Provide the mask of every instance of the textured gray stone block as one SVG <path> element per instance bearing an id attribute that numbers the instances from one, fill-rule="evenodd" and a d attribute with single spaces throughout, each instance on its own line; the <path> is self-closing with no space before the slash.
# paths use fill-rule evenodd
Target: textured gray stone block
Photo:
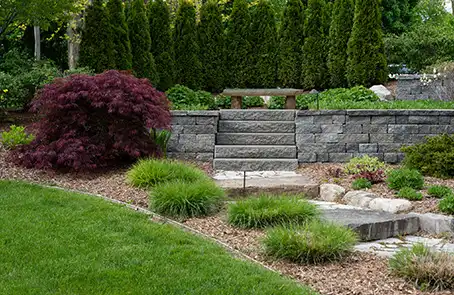
<path id="1" fill-rule="evenodd" d="M 332 124 L 333 122 L 333 116 L 331 115 L 319 115 L 314 117 L 314 124 Z"/>
<path id="2" fill-rule="evenodd" d="M 398 143 L 385 143 L 378 141 L 378 152 L 385 153 L 389 153 L 398 152 L 402 146 L 402 144 Z"/>
<path id="3" fill-rule="evenodd" d="M 370 142 L 375 143 L 390 143 L 394 142 L 394 134 L 370 134 Z"/>
<path id="4" fill-rule="evenodd" d="M 184 125 L 171 125 L 171 130 L 172 134 L 179 134 L 183 133 L 184 129 Z"/>
<path id="5" fill-rule="evenodd" d="M 313 134 L 296 134 L 296 142 L 301 144 L 314 143 L 315 143 L 315 135 Z"/>
<path id="6" fill-rule="evenodd" d="M 395 124 L 396 122 L 396 117 L 394 116 L 388 116 L 384 115 L 386 116 L 371 116 L 371 124 Z"/>
<path id="7" fill-rule="evenodd" d="M 343 142 L 348 143 L 350 142 L 355 143 L 369 143 L 369 135 L 367 134 L 341 134 L 343 135 L 339 135 L 339 142 Z"/>
<path id="8" fill-rule="evenodd" d="M 432 234 L 449 234 L 454 237 L 454 217 L 439 214 L 429 213 L 423 214 L 413 213 L 408 214 L 419 218 L 420 222 L 420 229 L 425 232 Z"/>
<path id="9" fill-rule="evenodd" d="M 326 152 L 329 153 L 342 153 L 346 152 L 346 150 L 345 143 L 327 143 L 326 146 Z"/>
<path id="10" fill-rule="evenodd" d="M 369 116 L 347 116 L 347 120 L 346 121 L 347 123 L 362 124 L 370 124 L 371 122 L 371 117 Z"/>
<path id="11" fill-rule="evenodd" d="M 289 122 L 283 121 L 223 121 L 219 121 L 218 131 L 228 133 L 295 133 L 295 124 L 293 121 Z"/>
<path id="12" fill-rule="evenodd" d="M 339 124 L 333 124 L 323 125 L 322 123 L 321 127 L 322 133 L 343 133 L 343 126 Z"/>
<path id="13" fill-rule="evenodd" d="M 378 144 L 376 143 L 369 143 L 367 144 L 359 144 L 359 153 L 377 153 L 378 149 Z"/>
<path id="14" fill-rule="evenodd" d="M 301 163 L 313 163 L 317 162 L 317 154 L 315 153 L 308 153 L 304 152 L 306 153 L 298 153 L 298 162 Z"/>
<path id="15" fill-rule="evenodd" d="M 195 117 L 187 116 L 175 116 L 171 118 L 173 119 L 172 120 L 171 124 L 174 125 L 195 125 L 196 123 L 196 119 Z"/>
<path id="16" fill-rule="evenodd" d="M 168 152 L 167 157 L 172 159 L 187 160 L 193 160 L 206 162 L 211 161 L 214 159 L 213 153 L 196 153 L 178 152 Z"/>
<path id="17" fill-rule="evenodd" d="M 313 125 L 314 123 L 314 116 L 297 116 L 295 120 L 296 124 L 300 123 L 304 124 L 308 124 Z"/>
<path id="18" fill-rule="evenodd" d="M 405 133 L 408 134 L 417 134 L 418 132 L 419 126 L 417 125 L 401 124 L 397 125 L 388 125 L 388 133 L 401 134 Z"/>
<path id="19" fill-rule="evenodd" d="M 335 143 L 339 142 L 339 134 L 335 133 L 322 133 L 320 134 L 316 134 L 315 137 L 315 141 L 318 143 Z"/>
<path id="20" fill-rule="evenodd" d="M 339 163 L 344 163 L 350 161 L 353 156 L 354 156 L 353 153 L 329 153 L 329 160 L 330 162 Z"/>
<path id="21" fill-rule="evenodd" d="M 398 153 L 384 153 L 384 162 L 392 164 L 398 163 L 399 161 Z"/>
<path id="22" fill-rule="evenodd" d="M 344 124 L 346 121 L 346 116 L 344 115 L 334 115 L 333 114 L 332 119 L 333 124 Z"/>
<path id="23" fill-rule="evenodd" d="M 321 127 L 319 124 L 312 124 L 300 123 L 296 123 L 296 133 L 320 133 L 322 132 Z"/>
<path id="24" fill-rule="evenodd" d="M 439 124 L 442 125 L 449 125 L 451 124 L 452 116 L 440 116 L 439 119 Z"/>
<path id="25" fill-rule="evenodd" d="M 219 145 L 215 147 L 215 158 L 264 158 L 262 159 L 270 158 L 285 158 L 296 159 L 297 155 L 297 150 L 296 146 L 265 146 L 243 145 L 245 146 L 237 145 L 225 145 L 219 146 Z"/>
<path id="26" fill-rule="evenodd" d="M 348 134 L 361 134 L 363 130 L 362 128 L 362 124 L 346 123 L 343 127 L 343 133 Z"/>
<path id="27" fill-rule="evenodd" d="M 326 144 L 322 143 L 310 143 L 298 142 L 297 144 L 298 152 L 301 153 L 317 153 L 317 152 L 321 153 L 326 152 Z"/>
<path id="28" fill-rule="evenodd" d="M 384 124 L 379 125 L 375 124 L 362 124 L 362 133 L 366 133 L 373 134 L 373 133 L 378 134 L 386 134 L 388 129 L 388 125 Z"/>
<path id="29" fill-rule="evenodd" d="M 408 124 L 408 116 L 396 116 L 396 124 Z"/>
<path id="30" fill-rule="evenodd" d="M 217 126 L 213 125 L 180 125 L 178 126 L 183 126 L 183 133 L 186 134 L 215 134 L 217 131 Z"/>
<path id="31" fill-rule="evenodd" d="M 291 133 L 260 134 L 242 133 L 218 133 L 216 136 L 218 145 L 295 145 L 295 134 Z"/>
<path id="32" fill-rule="evenodd" d="M 220 159 L 218 158 L 213 160 L 214 170 L 237 171 L 295 171 L 298 167 L 298 159 Z"/>
<path id="33" fill-rule="evenodd" d="M 218 117 L 196 117 L 196 124 L 199 125 L 217 125 Z"/>
<path id="34" fill-rule="evenodd" d="M 359 143 L 354 143 L 355 142 L 351 143 L 346 143 L 345 146 L 346 144 L 345 152 L 350 153 L 355 153 L 359 152 Z"/>
<path id="35" fill-rule="evenodd" d="M 432 134 L 394 134 L 394 142 L 397 143 L 418 143 L 424 141 L 426 136 L 432 136 Z"/>
<path id="36" fill-rule="evenodd" d="M 449 125 L 419 125 L 419 133 L 424 134 L 437 134 L 448 133 L 452 133 L 453 129 L 453 126 Z"/>
<path id="37" fill-rule="evenodd" d="M 215 140 L 215 134 L 180 134 L 180 144 L 183 144 L 184 148 L 186 152 L 214 152 Z"/>
<path id="38" fill-rule="evenodd" d="M 222 110 L 218 113 L 220 113 L 220 120 L 239 121 L 290 121 L 295 122 L 295 111 L 291 110 Z"/>
<path id="39" fill-rule="evenodd" d="M 366 155 L 370 157 L 374 157 L 380 159 L 378 160 L 383 161 L 384 155 L 383 153 L 354 153 L 353 157 L 364 157 Z"/>
<path id="40" fill-rule="evenodd" d="M 329 162 L 329 154 L 327 153 L 317 153 L 317 162 L 322 163 L 324 163 Z"/>
<path id="41" fill-rule="evenodd" d="M 408 123 L 411 124 L 438 124 L 439 122 L 439 117 L 437 116 L 414 116 L 410 115 L 408 118 Z"/>

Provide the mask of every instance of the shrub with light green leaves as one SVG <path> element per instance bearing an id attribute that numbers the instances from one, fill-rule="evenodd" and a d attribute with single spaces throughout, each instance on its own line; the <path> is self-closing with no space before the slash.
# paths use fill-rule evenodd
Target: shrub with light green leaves
<path id="1" fill-rule="evenodd" d="M 184 219 L 193 217 L 206 216 L 215 213 L 221 208 L 224 196 L 224 191 L 219 187 L 210 179 L 205 179 L 191 182 L 178 180 L 159 184 L 152 189 L 150 195 L 150 208 L 155 212 L 166 216 Z"/>
<path id="2" fill-rule="evenodd" d="M 229 205 L 228 212 L 228 222 L 235 226 L 243 228 L 261 228 L 278 225 L 289 224 L 300 224 L 316 218 L 318 217 L 319 213 L 316 206 L 303 199 L 296 196 L 294 197 L 270 195 L 262 195 L 261 197 L 238 201 Z"/>
<path id="3" fill-rule="evenodd" d="M 408 187 L 404 187 L 400 189 L 397 195 L 399 198 L 403 198 L 412 201 L 419 201 L 423 199 L 423 195 L 419 192 L 418 193 L 415 189 Z"/>
<path id="4" fill-rule="evenodd" d="M 371 157 L 367 155 L 362 156 L 364 157 L 356 157 L 352 158 L 349 162 L 345 164 L 344 168 L 344 172 L 351 175 L 358 174 L 362 172 L 375 172 L 381 169 L 381 170 L 385 169 L 386 166 L 384 162 L 380 161 L 377 157 Z"/>
<path id="5" fill-rule="evenodd" d="M 231 97 L 220 94 L 215 97 L 215 101 L 218 108 L 223 109 L 230 109 L 231 107 Z"/>
<path id="6" fill-rule="evenodd" d="M 242 108 L 246 109 L 252 107 L 263 107 L 264 105 L 264 101 L 262 97 L 258 96 L 245 96 L 247 97 L 243 97 L 242 104 Z"/>
<path id="7" fill-rule="evenodd" d="M 437 198 L 442 198 L 449 195 L 453 194 L 453 193 L 452 189 L 446 186 L 438 185 L 433 186 L 429 187 L 428 192 L 429 196 L 431 196 Z"/>
<path id="8" fill-rule="evenodd" d="M 454 195 L 447 195 L 449 196 L 445 196 L 439 203 L 439 210 L 444 213 L 451 215 L 454 215 Z"/>
<path id="9" fill-rule="evenodd" d="M 318 221 L 314 221 L 298 226 L 288 225 L 290 226 L 281 226 L 268 230 L 263 242 L 266 254 L 274 258 L 283 259 L 298 263 L 318 263 L 339 260 L 349 255 L 353 250 L 354 246 L 358 240 L 357 234 L 348 228 L 334 224 Z"/>
<path id="10" fill-rule="evenodd" d="M 357 178 L 359 179 L 355 179 L 352 183 L 352 187 L 354 190 L 369 189 L 372 187 L 372 183 L 368 180 L 364 178 Z"/>
<path id="11" fill-rule="evenodd" d="M 172 108 L 176 109 L 183 106 L 197 105 L 200 103 L 199 102 L 195 93 L 193 90 L 185 86 L 177 84 L 171 88 L 166 92 L 167 98 L 171 101 L 172 105 Z"/>
<path id="12" fill-rule="evenodd" d="M 423 188 L 424 182 L 423 176 L 421 174 L 418 170 L 405 168 L 403 169 L 396 169 L 391 171 L 388 175 L 387 181 L 388 183 L 388 187 L 392 189 L 398 190 L 402 188 L 407 187 L 419 190 Z"/>
<path id="13" fill-rule="evenodd" d="M 285 105 L 286 98 L 281 96 L 272 96 L 269 101 L 268 104 L 268 109 L 284 109 Z"/>
<path id="14" fill-rule="evenodd" d="M 11 125 L 10 127 L 10 131 L 6 131 L 1 133 L 1 142 L 3 146 L 7 149 L 14 149 L 19 146 L 21 145 L 25 145 L 30 143 L 34 140 L 35 136 L 32 134 L 27 134 L 25 130 L 25 127 L 21 126 Z"/>

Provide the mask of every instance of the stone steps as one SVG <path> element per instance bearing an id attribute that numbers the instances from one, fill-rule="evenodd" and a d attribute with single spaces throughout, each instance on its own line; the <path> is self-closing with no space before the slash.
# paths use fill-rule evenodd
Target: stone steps
<path id="1" fill-rule="evenodd" d="M 289 121 L 294 122 L 295 118 L 295 110 L 259 110 L 255 109 L 253 110 L 220 110 L 220 120 L 237 121 Z"/>
<path id="2" fill-rule="evenodd" d="M 239 121 L 219 120 L 218 131 L 220 133 L 276 133 L 295 133 L 295 123 L 288 121 Z"/>
<path id="3" fill-rule="evenodd" d="M 259 159 L 243 158 L 239 159 L 225 158 L 215 158 L 213 164 L 215 170 L 234 171 L 295 171 L 298 167 L 298 159 Z"/>
<path id="4" fill-rule="evenodd" d="M 217 145 L 290 145 L 295 146 L 295 135 L 286 133 L 267 133 L 263 134 L 245 133 L 218 133 L 216 136 L 216 141 Z"/>
<path id="5" fill-rule="evenodd" d="M 297 155 L 297 150 L 296 146 L 286 145 L 272 145 L 268 146 L 264 145 L 216 145 L 215 148 L 215 158 L 247 158 L 278 159 L 295 159 Z"/>

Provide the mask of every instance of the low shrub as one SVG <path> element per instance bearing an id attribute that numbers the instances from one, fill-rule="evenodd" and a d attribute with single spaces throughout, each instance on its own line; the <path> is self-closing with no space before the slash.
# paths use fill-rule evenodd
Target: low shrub
<path id="1" fill-rule="evenodd" d="M 422 244 L 416 244 L 409 248 L 403 248 L 396 253 L 389 261 L 390 268 L 392 273 L 398 276 L 413 282 L 421 288 L 428 289 L 454 289 L 454 255 L 446 252 L 435 252 Z"/>
<path id="2" fill-rule="evenodd" d="M 405 168 L 403 169 L 396 169 L 391 171 L 388 175 L 387 181 L 388 183 L 388 187 L 392 189 L 398 190 L 402 188 L 407 187 L 419 190 L 423 188 L 424 182 L 423 176 L 421 174 L 418 170 Z"/>
<path id="3" fill-rule="evenodd" d="M 220 188 L 211 180 L 206 179 L 193 182 L 178 180 L 159 184 L 153 188 L 150 194 L 150 208 L 157 213 L 166 216 L 185 219 L 186 218 L 204 216 L 217 212 L 221 207 L 224 196 L 224 191 Z"/>
<path id="4" fill-rule="evenodd" d="M 408 187 L 404 187 L 400 189 L 397 195 L 399 198 L 403 198 L 412 201 L 418 201 L 423 199 L 423 195 L 419 192 L 418 193 L 415 189 Z"/>
<path id="5" fill-rule="evenodd" d="M 197 97 L 195 92 L 189 88 L 185 86 L 177 84 L 171 88 L 166 92 L 167 97 L 170 101 L 172 104 L 172 108 L 174 109 L 178 109 L 182 107 L 193 105 L 198 105 L 199 103 L 198 97 Z"/>
<path id="6" fill-rule="evenodd" d="M 298 95 L 296 98 L 296 108 L 301 110 L 308 109 L 310 105 L 315 104 L 315 103 L 317 99 L 317 94 L 304 94 L 302 95 Z M 319 94 L 319 98 L 320 100 L 320 96 Z"/>
<path id="7" fill-rule="evenodd" d="M 402 151 L 405 153 L 404 164 L 407 168 L 417 169 L 426 175 L 445 178 L 454 176 L 454 135 L 443 134 L 441 135 L 426 138 L 425 142 L 411 146 L 402 148 Z"/>
<path id="8" fill-rule="evenodd" d="M 242 104 L 242 108 L 245 109 L 253 107 L 263 107 L 264 105 L 264 101 L 262 97 L 258 96 L 245 96 L 247 97 L 243 97 Z"/>
<path id="9" fill-rule="evenodd" d="M 223 109 L 230 109 L 231 107 L 231 98 L 230 96 L 218 95 L 215 98 L 216 104 L 218 108 Z"/>
<path id="10" fill-rule="evenodd" d="M 386 180 L 386 175 L 384 170 L 380 169 L 376 171 L 370 171 L 372 172 L 367 171 L 363 171 L 355 175 L 354 174 L 354 179 L 358 179 L 361 178 L 366 179 L 373 184 L 375 184 L 383 182 Z"/>
<path id="11" fill-rule="evenodd" d="M 352 175 L 357 174 L 364 172 L 376 172 L 376 171 L 385 169 L 386 166 L 384 162 L 380 161 L 377 157 L 371 157 L 367 155 L 365 155 L 361 157 L 356 157 L 352 158 L 349 162 L 345 164 L 344 169 L 345 173 Z"/>
<path id="12" fill-rule="evenodd" d="M 369 189 L 372 187 L 372 183 L 367 179 L 363 178 L 356 178 L 352 183 L 352 187 L 354 190 Z"/>
<path id="13" fill-rule="evenodd" d="M 452 215 L 454 215 L 454 195 L 447 195 L 449 196 L 445 196 L 439 203 L 439 210 L 444 213 Z"/>
<path id="14" fill-rule="evenodd" d="M 357 241 L 357 235 L 350 229 L 338 225 L 317 221 L 313 221 L 299 226 L 281 226 L 268 230 L 263 242 L 266 254 L 276 258 L 288 260 L 299 263 L 317 263 L 338 260 L 350 254 L 353 250 L 353 248 Z"/>
<path id="15" fill-rule="evenodd" d="M 263 195 L 258 198 L 243 200 L 237 202 L 229 205 L 228 212 L 228 222 L 235 226 L 245 228 L 262 228 L 272 226 L 292 223 L 293 224 L 300 224 L 317 217 L 319 213 L 316 206 L 308 202 L 297 197 L 290 197 L 270 195 Z"/>
<path id="16" fill-rule="evenodd" d="M 201 170 L 195 166 L 178 161 L 170 160 L 148 159 L 141 159 L 127 172 L 127 178 L 129 183 L 136 187 L 143 188 L 151 187 L 161 183 L 178 180 L 189 182 L 193 182 L 208 179 L 207 175 Z"/>
<path id="17" fill-rule="evenodd" d="M 10 131 L 6 131 L 1 133 L 1 142 L 3 146 L 7 149 L 14 149 L 19 146 L 21 145 L 25 145 L 30 143 L 34 140 L 35 136 L 31 134 L 27 134 L 25 130 L 25 127 L 21 126 L 11 125 L 10 127 Z"/>
<path id="18" fill-rule="evenodd" d="M 196 91 L 195 94 L 200 105 L 205 106 L 209 110 L 214 110 L 218 109 L 216 103 L 214 96 L 210 93 L 205 91 Z"/>
<path id="19" fill-rule="evenodd" d="M 285 105 L 286 98 L 281 96 L 272 96 L 269 101 L 268 104 L 268 109 L 284 109 Z"/>
<path id="20" fill-rule="evenodd" d="M 429 196 L 431 196 L 437 198 L 442 198 L 453 194 L 453 193 L 452 189 L 446 186 L 438 185 L 433 186 L 429 187 L 428 192 Z"/>
<path id="21" fill-rule="evenodd" d="M 153 88 L 149 81 L 116 71 L 108 71 L 95 76 L 75 75 L 65 78 L 58 79 L 43 88 L 32 105 L 32 111 L 39 112 L 42 117 L 36 127 L 36 138 L 31 144 L 22 146 L 11 153 L 11 158 L 15 163 L 31 168 L 45 169 L 88 170 L 118 165 L 120 163 L 129 162 L 142 157 L 161 156 L 160 151 L 149 132 L 150 129 L 170 129 L 171 116 L 168 108 L 169 102 L 162 93 Z"/>

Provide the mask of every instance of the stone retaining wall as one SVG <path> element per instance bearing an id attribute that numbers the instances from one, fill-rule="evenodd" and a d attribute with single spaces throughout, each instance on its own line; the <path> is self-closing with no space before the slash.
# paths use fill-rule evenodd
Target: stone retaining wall
<path id="1" fill-rule="evenodd" d="M 438 79 L 434 78 L 434 75 L 428 75 L 426 79 L 430 79 L 432 81 L 429 83 L 422 83 L 420 75 L 400 75 L 397 80 L 396 99 L 401 100 L 423 100 L 430 99 L 441 100 L 445 100 L 449 99 L 449 87 L 445 86 L 450 83 L 442 79 Z"/>

